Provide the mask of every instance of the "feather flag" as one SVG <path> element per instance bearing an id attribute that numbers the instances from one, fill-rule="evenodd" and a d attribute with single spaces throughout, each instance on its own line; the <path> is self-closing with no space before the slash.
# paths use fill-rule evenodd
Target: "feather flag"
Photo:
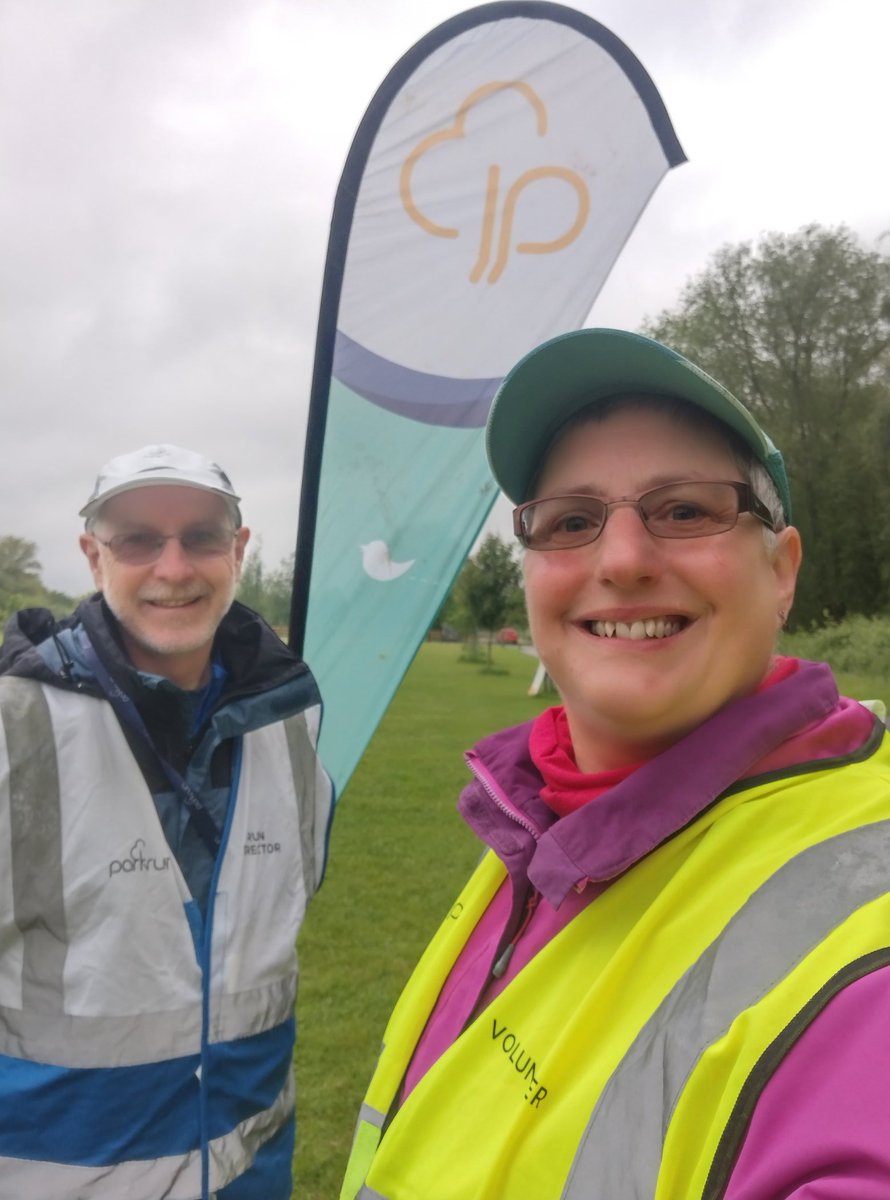
<path id="1" fill-rule="evenodd" d="M 350 150 L 335 200 L 320 311 L 304 463 L 290 640 L 312 666 L 326 705 L 320 752 L 339 792 L 343 789 L 478 533 L 497 495 L 485 458 L 482 427 L 498 383 L 514 362 L 536 344 L 558 332 L 580 327 L 645 204 L 668 169 L 686 160 L 659 95 L 640 63 L 622 42 L 596 21 L 562 4 L 508 1 L 470 9 L 434 29 L 397 62 L 371 101 Z"/>

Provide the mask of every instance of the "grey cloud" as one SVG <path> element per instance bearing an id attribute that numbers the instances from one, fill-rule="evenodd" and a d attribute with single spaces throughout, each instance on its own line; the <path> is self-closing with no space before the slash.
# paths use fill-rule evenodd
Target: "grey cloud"
<path id="1" fill-rule="evenodd" d="M 354 131 L 375 89 L 400 55 L 435 24 L 470 4 L 348 0 L 0 0 L 0 330 L 4 463 L 0 479 L 0 531 L 35 540 L 48 585 L 76 593 L 89 585 L 76 545 L 78 510 L 103 460 L 151 441 L 174 441 L 200 449 L 221 462 L 245 497 L 245 515 L 261 536 L 271 564 L 293 549 L 304 428 L 325 247 L 335 187 Z M 747 104 L 748 66 L 773 39 L 831 9 L 874 22 L 874 9 L 862 0 L 730 0 L 716 5 L 705 0 L 585 0 L 580 5 L 623 39 L 647 68 L 664 98 L 692 162 L 669 176 L 654 197 L 593 312 L 607 323 L 633 324 L 673 300 L 685 279 L 733 228 L 719 186 L 728 151 L 701 115 L 719 85 L 734 103 Z M 801 211 L 800 222 L 821 217 L 814 204 Z M 839 38 L 856 39 L 856 25 L 839 28 Z"/>

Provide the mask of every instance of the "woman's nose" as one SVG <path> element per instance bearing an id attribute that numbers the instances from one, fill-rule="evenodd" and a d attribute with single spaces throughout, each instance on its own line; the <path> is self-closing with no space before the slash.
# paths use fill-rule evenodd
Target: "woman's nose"
<path id="1" fill-rule="evenodd" d="M 636 505 L 623 503 L 610 509 L 603 531 L 593 545 L 597 574 L 603 579 L 622 587 L 631 586 L 640 580 L 657 574 L 661 551 L 658 540 L 646 527 Z"/>

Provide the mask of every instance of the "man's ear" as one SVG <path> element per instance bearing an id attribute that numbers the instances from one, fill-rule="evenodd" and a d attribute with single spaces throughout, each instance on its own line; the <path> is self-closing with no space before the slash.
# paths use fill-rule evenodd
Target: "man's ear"
<path id="1" fill-rule="evenodd" d="M 96 590 L 102 591 L 104 582 L 101 555 L 101 548 L 95 535 L 85 531 L 79 538 L 80 548 L 87 558 Z"/>
<path id="2" fill-rule="evenodd" d="M 236 578 L 240 579 L 246 547 L 250 537 L 250 529 L 242 525 L 236 532 L 234 546 L 235 552 Z"/>

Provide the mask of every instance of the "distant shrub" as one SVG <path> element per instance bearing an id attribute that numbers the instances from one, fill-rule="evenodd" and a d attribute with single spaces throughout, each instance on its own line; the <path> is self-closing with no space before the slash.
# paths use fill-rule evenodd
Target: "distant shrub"
<path id="1" fill-rule="evenodd" d="M 855 614 L 808 630 L 782 634 L 779 647 L 781 652 L 808 659 L 828 662 L 836 672 L 875 675 L 890 678 L 890 615 L 864 616 Z"/>

